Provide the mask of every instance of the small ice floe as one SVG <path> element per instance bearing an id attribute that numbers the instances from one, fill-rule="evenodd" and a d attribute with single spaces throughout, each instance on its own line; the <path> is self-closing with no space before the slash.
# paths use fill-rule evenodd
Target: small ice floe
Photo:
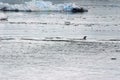
<path id="1" fill-rule="evenodd" d="M 68 21 L 65 21 L 64 24 L 66 25 L 70 25 L 72 23 Z"/>
<path id="2" fill-rule="evenodd" d="M 111 60 L 117 60 L 117 58 L 111 58 Z"/>
<path id="3" fill-rule="evenodd" d="M 7 20 L 8 18 L 8 16 L 3 13 L 0 13 L 0 21 Z"/>

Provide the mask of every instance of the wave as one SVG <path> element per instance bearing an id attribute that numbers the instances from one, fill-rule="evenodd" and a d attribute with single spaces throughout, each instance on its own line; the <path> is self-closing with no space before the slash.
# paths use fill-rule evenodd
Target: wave
<path id="1" fill-rule="evenodd" d="M 5 40 L 15 40 L 15 38 L 5 37 L 0 37 L 0 41 Z"/>
<path id="2" fill-rule="evenodd" d="M 72 38 L 58 37 L 45 37 L 41 38 L 27 37 L 20 37 L 22 38 L 14 37 L 9 37 L 5 36 L 7 37 L 0 37 L 0 41 L 15 41 L 16 40 L 21 41 L 19 40 L 26 41 L 43 41 L 47 42 L 45 41 L 49 42 L 47 41 L 52 42 L 75 42 L 84 41 L 88 41 L 86 39 L 80 38 Z"/>
<path id="3" fill-rule="evenodd" d="M 37 0 L 31 0 L 33 1 L 26 2 L 23 4 L 14 4 L 2 3 L 1 1 L 0 5 L 0 9 L 3 10 L 15 10 L 18 11 L 16 10 L 23 11 L 70 11 L 74 8 L 79 7 L 73 3 L 69 3 L 57 4 L 53 4 L 53 3 L 49 1 Z"/>

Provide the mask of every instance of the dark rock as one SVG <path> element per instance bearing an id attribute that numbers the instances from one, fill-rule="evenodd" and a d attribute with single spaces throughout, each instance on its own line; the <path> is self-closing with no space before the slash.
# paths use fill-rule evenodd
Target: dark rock
<path id="1" fill-rule="evenodd" d="M 111 60 L 117 60 L 117 58 L 111 58 Z"/>
<path id="2" fill-rule="evenodd" d="M 71 23 L 67 21 L 66 20 L 65 25 L 70 25 Z"/>
<path id="3" fill-rule="evenodd" d="M 0 9 L 2 11 L 6 11 L 7 9 L 7 7 L 4 7 Z"/>
<path id="4" fill-rule="evenodd" d="M 3 21 L 7 21 L 9 19 L 7 18 L 1 18 L 0 20 Z"/>
<path id="5" fill-rule="evenodd" d="M 6 7 L 4 7 L 0 9 L 1 11 L 8 12 L 33 12 L 30 10 L 25 10 L 13 9 L 9 9 Z"/>
<path id="6" fill-rule="evenodd" d="M 74 13 L 79 13 L 88 12 L 88 10 L 81 8 L 73 8 L 72 11 Z"/>
<path id="7" fill-rule="evenodd" d="M 1 11 L 5 11 L 14 12 L 20 12 L 18 11 L 20 10 L 16 9 L 11 10 L 6 7 L 4 7 L 0 9 Z"/>

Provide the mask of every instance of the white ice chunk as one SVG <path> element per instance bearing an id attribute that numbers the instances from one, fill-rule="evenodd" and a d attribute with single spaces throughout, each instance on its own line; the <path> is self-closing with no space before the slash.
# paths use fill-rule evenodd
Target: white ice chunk
<path id="1" fill-rule="evenodd" d="M 25 10 L 38 11 L 71 11 L 72 7 L 73 8 L 77 6 L 73 3 L 69 3 L 57 4 L 53 4 L 53 3 L 49 1 L 37 0 L 31 0 L 33 1 L 26 2 L 23 4 L 14 4 L 0 3 L 0 8 L 3 9 L 1 8 L 6 8 L 8 10 L 17 10 L 15 9 L 20 10 L 27 11 Z"/>
<path id="2" fill-rule="evenodd" d="M 7 20 L 8 16 L 3 13 L 0 13 L 0 20 Z"/>

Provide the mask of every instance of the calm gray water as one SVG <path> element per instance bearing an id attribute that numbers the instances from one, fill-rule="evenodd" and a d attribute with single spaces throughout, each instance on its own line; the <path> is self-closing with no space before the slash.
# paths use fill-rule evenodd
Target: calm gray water
<path id="1" fill-rule="evenodd" d="M 8 17 L 8 21 L 0 21 L 0 80 L 119 80 L 120 78 L 120 42 L 102 41 L 95 41 L 93 40 L 114 39 L 120 39 L 120 11 L 119 0 L 68 0 L 64 0 L 66 1 L 60 0 L 51 0 L 52 2 L 57 3 L 70 2 L 74 2 L 78 5 L 90 10 L 86 13 L 80 14 L 75 14 L 63 12 L 6 12 L 5 13 Z M 7 1 L 8 0 L 3 0 L 3 2 L 16 3 L 23 3 L 19 0 L 15 1 L 11 0 Z M 86 41 L 79 40 L 84 36 L 88 36 Z M 70 25 L 65 25 L 66 21 L 70 23 Z"/>

